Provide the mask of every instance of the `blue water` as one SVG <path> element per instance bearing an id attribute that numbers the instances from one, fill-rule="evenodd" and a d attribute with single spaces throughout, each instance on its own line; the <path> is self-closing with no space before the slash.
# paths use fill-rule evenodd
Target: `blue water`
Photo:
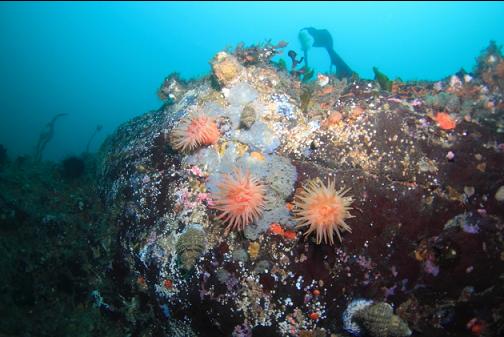
<path id="1" fill-rule="evenodd" d="M 330 31 L 334 40 L 335 49 L 351 68 L 365 78 L 372 78 L 372 67 L 377 66 L 391 78 L 400 77 L 404 80 L 439 79 L 463 68 L 471 71 L 476 57 L 491 39 L 504 44 L 504 2 L 474 2 L 356 3 L 272 2 L 250 3 L 147 3 L 8 3 L 0 3 L 0 143 L 6 146 L 11 156 L 32 153 L 42 128 L 56 113 L 69 113 L 57 121 L 55 134 L 44 153 L 44 159 L 60 159 L 68 155 L 82 153 L 97 124 L 104 127 L 90 148 L 95 151 L 99 145 L 120 123 L 162 105 L 155 94 L 164 77 L 174 70 L 189 78 L 209 72 L 209 61 L 217 51 L 242 41 L 250 45 L 270 38 L 274 41 L 283 40 L 291 42 L 286 49 L 301 51 L 297 36 L 300 29 L 309 26 Z M 311 48 L 310 63 L 320 72 L 329 71 L 329 62 L 325 51 Z"/>

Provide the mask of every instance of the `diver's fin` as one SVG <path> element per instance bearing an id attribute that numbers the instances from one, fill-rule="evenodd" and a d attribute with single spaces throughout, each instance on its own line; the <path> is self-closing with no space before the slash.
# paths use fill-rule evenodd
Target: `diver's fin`
<path id="1" fill-rule="evenodd" d="M 341 78 L 347 77 L 351 77 L 353 75 L 353 71 L 351 69 L 336 52 L 332 49 L 326 48 L 327 51 L 331 60 L 331 63 L 335 65 L 336 69 L 336 77 Z"/>

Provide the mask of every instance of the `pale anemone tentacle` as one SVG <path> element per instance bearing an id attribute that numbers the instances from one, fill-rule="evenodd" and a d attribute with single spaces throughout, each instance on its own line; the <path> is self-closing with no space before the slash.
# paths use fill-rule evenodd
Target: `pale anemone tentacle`
<path id="1" fill-rule="evenodd" d="M 172 131 L 170 137 L 173 148 L 182 152 L 190 152 L 201 146 L 215 144 L 220 136 L 220 133 L 213 117 L 210 117 L 202 113 L 191 113 L 181 120 Z"/>
<path id="2" fill-rule="evenodd" d="M 265 187 L 256 178 L 252 177 L 248 171 L 244 173 L 235 168 L 233 175 L 225 174 L 221 182 L 218 186 L 218 191 L 214 197 L 215 204 L 214 208 L 222 212 L 217 218 L 228 224 L 225 230 L 226 235 L 232 230 L 244 230 L 244 227 L 256 220 L 261 216 L 265 203 L 264 199 L 265 191 Z"/>
<path id="3" fill-rule="evenodd" d="M 327 186 L 318 178 L 306 182 L 302 192 L 295 197 L 295 208 L 293 212 L 298 223 L 296 228 L 308 227 L 304 235 L 306 237 L 315 232 L 317 245 L 322 242 L 334 244 L 334 231 L 340 242 L 342 241 L 341 232 L 351 232 L 351 228 L 344 220 L 355 217 L 348 212 L 352 209 L 350 206 L 354 198 L 344 195 L 350 191 L 350 188 L 342 188 L 336 191 L 335 180 L 329 180 Z"/>

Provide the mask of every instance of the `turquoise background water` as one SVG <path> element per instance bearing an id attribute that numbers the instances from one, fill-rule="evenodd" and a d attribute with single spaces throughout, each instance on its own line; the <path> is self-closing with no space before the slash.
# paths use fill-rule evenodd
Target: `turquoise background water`
<path id="1" fill-rule="evenodd" d="M 70 113 L 57 122 L 55 136 L 47 147 L 44 158 L 57 159 L 82 152 L 97 124 L 104 125 L 91 150 L 96 149 L 106 135 L 111 133 L 120 123 L 162 105 L 155 94 L 164 77 L 174 70 L 189 78 L 209 72 L 209 61 L 217 51 L 242 41 L 250 45 L 270 38 L 274 41 L 285 40 L 289 42 L 288 49 L 300 50 L 297 34 L 302 27 L 327 28 L 333 36 L 335 49 L 351 68 L 365 78 L 372 78 L 372 67 L 377 66 L 392 78 L 399 76 L 404 80 L 426 79 L 437 80 L 461 69 L 471 70 L 476 56 L 494 39 L 500 46 L 504 41 L 504 2 L 480 2 L 350 3 L 309 2 L 211 3 L 151 3 L 147 2 L 105 3 L 5 3 L 0 3 L 0 143 L 5 145 L 11 155 L 32 153 L 42 128 L 56 113 Z M 310 62 L 321 72 L 329 71 L 329 62 L 325 51 L 313 47 L 310 51 Z"/>

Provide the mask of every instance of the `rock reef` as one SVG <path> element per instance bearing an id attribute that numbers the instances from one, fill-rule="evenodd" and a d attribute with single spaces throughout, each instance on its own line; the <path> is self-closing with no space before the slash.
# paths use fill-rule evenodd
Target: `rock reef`
<path id="1" fill-rule="evenodd" d="M 376 81 L 353 78 L 341 80 L 332 75 L 319 76 L 325 81 L 304 83 L 270 61 L 276 49 L 268 48 L 268 57 L 256 57 L 253 63 L 242 45 L 239 58 L 230 51 L 220 52 L 212 61 L 212 75 L 180 85 L 172 96 L 167 85 L 162 97 L 171 97 L 170 103 L 122 125 L 102 146 L 100 168 L 102 197 L 109 209 L 122 209 L 112 217 L 118 229 L 119 248 L 112 269 L 119 293 L 141 298 L 141 305 L 151 305 L 166 336 L 345 336 L 342 314 L 354 299 L 367 298 L 389 309 L 387 318 L 396 320 L 396 335 L 387 325 L 373 336 L 448 336 L 473 336 L 476 325 L 483 336 L 495 336 L 503 332 L 504 298 L 503 284 L 504 270 L 504 206 L 501 195 L 504 183 L 504 102 L 501 50 L 492 45 L 479 57 L 475 74 L 457 74 L 437 82 L 392 82 L 386 91 Z M 317 244 L 314 235 L 303 237 L 303 230 L 296 228 L 292 210 L 295 197 L 310 179 L 333 180 L 337 188 L 350 187 L 353 217 L 345 221 L 353 231 L 342 233 L 342 242 Z M 249 172 L 265 187 L 264 208 L 259 219 L 248 224 L 245 229 L 224 235 L 226 226 L 211 200 L 223 178 L 237 168 Z M 183 154 L 170 146 L 170 133 L 188 114 L 203 114 L 214 120 L 220 133 L 218 141 Z M 362 329 L 370 331 L 368 315 Z M 259 47 L 252 55 L 263 55 Z M 373 311 L 374 317 L 386 315 Z"/>

